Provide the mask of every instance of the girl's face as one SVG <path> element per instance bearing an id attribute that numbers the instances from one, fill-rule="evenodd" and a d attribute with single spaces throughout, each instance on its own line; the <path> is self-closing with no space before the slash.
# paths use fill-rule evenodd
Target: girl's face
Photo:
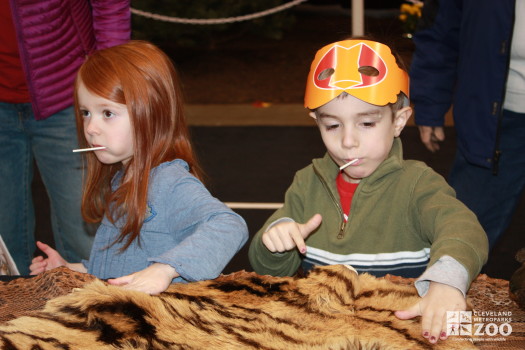
<path id="1" fill-rule="evenodd" d="M 316 110 L 315 115 L 325 145 L 329 154 L 340 167 L 352 160 L 359 159 L 353 164 L 343 169 L 343 176 L 346 181 L 356 183 L 372 174 L 387 157 L 392 147 L 393 141 L 401 132 L 411 114 L 411 110 L 408 106 L 401 109 L 392 116 L 392 110 L 390 106 L 375 106 L 349 95 L 342 98 L 336 98 Z"/>
<path id="2" fill-rule="evenodd" d="M 102 146 L 106 149 L 94 151 L 99 161 L 105 164 L 113 164 L 121 161 L 125 165 L 133 157 L 133 137 L 131 123 L 126 105 L 117 103 L 93 94 L 80 82 L 77 93 L 78 97 L 78 104 L 84 123 L 84 135 L 90 147 L 97 147 Z"/>

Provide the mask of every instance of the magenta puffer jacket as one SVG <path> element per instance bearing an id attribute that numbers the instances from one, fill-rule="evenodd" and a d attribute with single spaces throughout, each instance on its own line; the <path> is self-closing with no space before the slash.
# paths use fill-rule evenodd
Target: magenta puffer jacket
<path id="1" fill-rule="evenodd" d="M 30 92 L 34 114 L 37 120 L 46 118 L 59 111 L 72 105 L 73 101 L 73 85 L 76 73 L 86 56 L 95 50 L 117 45 L 129 41 L 131 34 L 130 0 L 10 0 L 11 9 L 20 51 L 20 57 Z"/>

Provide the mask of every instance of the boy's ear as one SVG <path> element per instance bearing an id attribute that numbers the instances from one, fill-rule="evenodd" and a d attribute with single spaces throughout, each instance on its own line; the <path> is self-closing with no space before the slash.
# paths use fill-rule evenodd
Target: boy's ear
<path id="1" fill-rule="evenodd" d="M 405 126 L 413 112 L 411 107 L 407 106 L 400 109 L 395 113 L 394 120 L 394 136 L 397 137 L 401 134 L 401 132 Z"/>

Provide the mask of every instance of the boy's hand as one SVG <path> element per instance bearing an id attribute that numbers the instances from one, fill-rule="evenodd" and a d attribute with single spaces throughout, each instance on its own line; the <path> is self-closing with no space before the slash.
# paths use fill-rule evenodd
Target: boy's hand
<path id="1" fill-rule="evenodd" d="M 36 244 L 39 249 L 47 255 L 47 258 L 40 256 L 35 257 L 29 267 L 30 271 L 30 275 L 35 275 L 48 271 L 57 267 L 63 266 L 67 266 L 68 262 L 62 258 L 60 254 L 55 250 L 48 245 L 38 241 L 37 240 Z"/>
<path id="2" fill-rule="evenodd" d="M 167 289 L 171 283 L 172 279 L 179 276 L 175 269 L 169 265 L 160 263 L 155 263 L 142 270 L 129 275 L 113 279 L 109 279 L 107 282 L 112 285 L 121 286 L 125 289 L 139 291 L 153 295 L 159 294 Z"/>
<path id="3" fill-rule="evenodd" d="M 421 324 L 422 326 L 422 335 L 432 343 L 436 343 L 438 339 L 443 340 L 447 339 L 447 328 L 446 311 L 462 311 L 466 310 L 466 301 L 462 293 L 457 289 L 448 285 L 436 282 L 431 282 L 427 294 L 416 304 L 406 310 L 394 312 L 399 319 L 410 319 L 418 316 L 422 316 Z"/>
<path id="4" fill-rule="evenodd" d="M 282 222 L 272 227 L 262 235 L 262 243 L 272 252 L 283 252 L 291 250 L 296 247 L 303 255 L 306 251 L 305 239 L 321 224 L 322 218 L 320 214 L 316 214 L 304 224 L 300 224 L 295 222 Z"/>

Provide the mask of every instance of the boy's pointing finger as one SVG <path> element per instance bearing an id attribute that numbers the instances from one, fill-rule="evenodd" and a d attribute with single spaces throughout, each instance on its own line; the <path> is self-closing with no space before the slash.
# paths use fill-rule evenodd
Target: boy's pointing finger
<path id="1" fill-rule="evenodd" d="M 305 224 L 300 225 L 300 228 L 301 234 L 303 238 L 307 238 L 310 234 L 318 228 L 321 223 L 322 219 L 322 217 L 320 214 L 316 214 L 310 218 Z"/>
<path id="2" fill-rule="evenodd" d="M 301 242 L 296 242 L 298 248 L 300 252 L 304 254 L 306 251 L 306 244 L 304 243 L 304 239 L 305 239 L 314 231 L 318 228 L 322 221 L 322 217 L 320 214 L 316 214 L 310 218 L 305 224 L 300 224 L 299 226 L 299 230 L 302 238 Z"/>

